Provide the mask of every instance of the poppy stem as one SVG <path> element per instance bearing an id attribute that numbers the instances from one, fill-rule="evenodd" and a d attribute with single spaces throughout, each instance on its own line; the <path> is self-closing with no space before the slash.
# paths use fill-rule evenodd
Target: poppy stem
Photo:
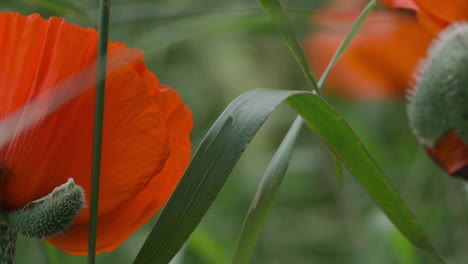
<path id="1" fill-rule="evenodd" d="M 17 233 L 4 224 L 0 224 L 0 264 L 13 264 L 15 259 Z"/>
<path id="2" fill-rule="evenodd" d="M 102 136 L 104 113 L 104 103 L 106 76 L 107 64 L 107 55 L 110 9 L 111 0 L 101 0 L 100 3 L 99 39 L 98 47 L 97 70 L 97 77 L 95 105 L 94 130 L 93 143 L 92 172 L 91 187 L 90 210 L 89 238 L 88 247 L 88 264 L 94 264 L 95 262 L 98 212 L 99 190 L 101 163 L 101 154 Z"/>

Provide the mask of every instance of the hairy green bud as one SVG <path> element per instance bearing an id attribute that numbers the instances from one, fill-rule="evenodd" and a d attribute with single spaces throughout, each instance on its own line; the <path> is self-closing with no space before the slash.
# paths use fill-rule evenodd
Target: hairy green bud
<path id="1" fill-rule="evenodd" d="M 15 211 L 10 211 L 6 213 L 6 222 L 9 227 L 20 234 L 30 238 L 47 238 L 62 233 L 71 225 L 85 204 L 85 198 L 83 189 L 74 183 L 73 179 L 69 179 L 66 183 L 56 188 L 48 195 L 40 199 L 30 202 L 22 209 Z"/>
<path id="2" fill-rule="evenodd" d="M 452 131 L 456 132 L 466 145 L 468 142 L 468 24 L 464 23 L 462 24 L 455 24 L 443 31 L 430 47 L 427 60 L 422 63 L 419 72 L 420 75 L 414 89 L 409 97 L 408 113 L 411 126 L 415 134 L 423 145 L 430 147 L 434 147 L 447 132 Z"/>

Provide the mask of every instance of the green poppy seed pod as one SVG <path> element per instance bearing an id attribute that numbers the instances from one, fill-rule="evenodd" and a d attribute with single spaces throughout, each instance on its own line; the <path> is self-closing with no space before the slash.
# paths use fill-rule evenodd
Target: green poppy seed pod
<path id="1" fill-rule="evenodd" d="M 73 179 L 69 179 L 66 183 L 56 188 L 48 195 L 40 199 L 30 202 L 22 209 L 15 211 L 6 212 L 6 222 L 9 227 L 20 234 L 30 238 L 47 238 L 62 233 L 71 225 L 85 204 L 85 198 L 83 189 L 74 183 Z"/>
<path id="2" fill-rule="evenodd" d="M 443 31 L 431 46 L 428 52 L 428 58 L 420 65 L 416 84 L 409 97 L 408 111 L 409 121 L 414 133 L 418 138 L 421 144 L 425 146 L 431 157 L 452 175 L 468 178 L 468 46 L 468 24 L 454 24 Z"/>

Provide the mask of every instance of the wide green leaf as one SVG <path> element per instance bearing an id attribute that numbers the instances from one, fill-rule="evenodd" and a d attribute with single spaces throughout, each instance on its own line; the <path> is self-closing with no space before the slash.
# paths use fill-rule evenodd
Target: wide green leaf
<path id="1" fill-rule="evenodd" d="M 168 263 L 179 250 L 199 223 L 209 208 L 244 151 L 253 137 L 272 111 L 282 102 L 287 100 L 313 130 L 326 141 L 330 147 L 343 161 L 353 173 L 376 202 L 405 236 L 415 245 L 420 248 L 442 264 L 443 262 L 422 228 L 387 180 L 382 171 L 368 153 L 352 130 L 330 105 L 319 96 L 310 92 L 292 91 L 253 90 L 242 95 L 232 102 L 220 116 L 202 141 L 187 170 L 161 214 L 139 253 L 134 263 L 139 264 L 143 263 L 147 264 Z"/>

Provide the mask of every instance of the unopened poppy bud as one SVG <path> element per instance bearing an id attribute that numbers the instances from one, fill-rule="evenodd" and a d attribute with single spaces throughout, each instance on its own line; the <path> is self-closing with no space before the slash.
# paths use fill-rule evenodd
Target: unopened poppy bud
<path id="1" fill-rule="evenodd" d="M 420 75 L 409 99 L 408 109 L 409 121 L 414 133 L 425 147 L 432 158 L 450 174 L 456 176 L 468 179 L 468 24 L 454 24 L 439 35 L 438 39 L 434 41 L 428 52 L 428 58 L 419 70 Z"/>
<path id="2" fill-rule="evenodd" d="M 66 183 L 56 188 L 48 195 L 40 199 L 30 202 L 22 209 L 15 211 L 8 212 L 6 215 L 6 220 L 9 227 L 20 234 L 32 238 L 44 238 L 53 236 L 62 233 L 72 224 L 78 214 L 85 204 L 85 198 L 83 189 L 79 186 L 75 184 L 74 180 L 70 178 Z"/>

